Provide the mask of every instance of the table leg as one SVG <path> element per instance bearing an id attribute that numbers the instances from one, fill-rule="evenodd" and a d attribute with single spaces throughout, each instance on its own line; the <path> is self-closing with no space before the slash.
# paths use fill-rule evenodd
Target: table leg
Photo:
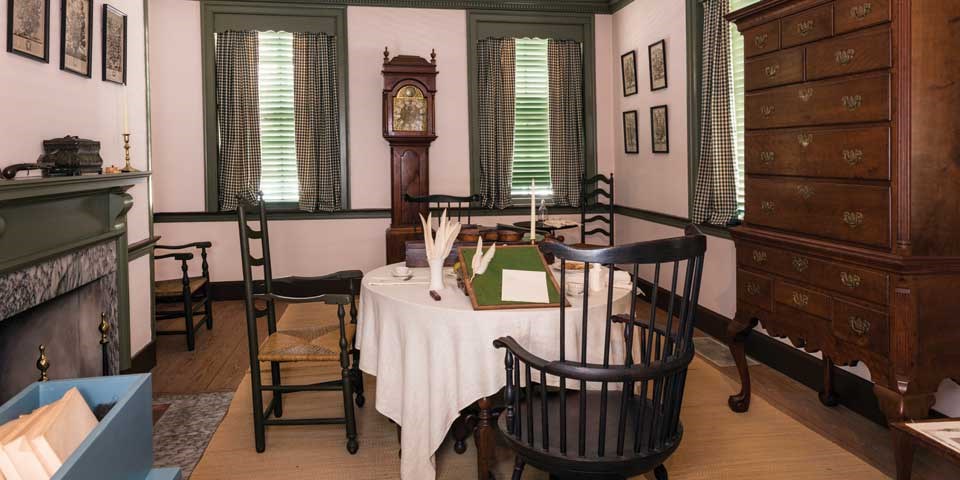
<path id="1" fill-rule="evenodd" d="M 485 397 L 480 399 L 478 403 L 479 409 L 477 428 L 475 433 L 476 437 L 478 462 L 478 480 L 487 480 L 491 478 L 491 474 L 495 453 L 495 439 L 492 423 L 492 403 L 489 398 Z"/>
<path id="2" fill-rule="evenodd" d="M 906 433 L 898 431 L 894 431 L 894 453 L 896 464 L 896 480 L 911 480 L 912 468 L 915 449 L 915 445 Z"/>

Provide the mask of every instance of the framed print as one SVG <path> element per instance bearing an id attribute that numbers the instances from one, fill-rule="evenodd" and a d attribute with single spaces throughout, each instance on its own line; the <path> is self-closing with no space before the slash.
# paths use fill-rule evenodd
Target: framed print
<path id="1" fill-rule="evenodd" d="M 631 51 L 621 56 L 622 78 L 623 92 L 625 96 L 633 95 L 638 93 L 637 83 L 636 62 L 636 55 L 635 51 Z"/>
<path id="2" fill-rule="evenodd" d="M 49 0 L 7 0 L 7 51 L 43 62 L 49 62 Z"/>
<path id="3" fill-rule="evenodd" d="M 653 153 L 669 153 L 668 111 L 666 104 L 660 106 L 651 107 L 650 111 L 651 127 L 651 135 L 652 149 Z"/>
<path id="4" fill-rule="evenodd" d="M 102 33 L 102 80 L 120 84 L 126 84 L 127 54 L 127 16 L 112 6 L 103 4 Z"/>
<path id="5" fill-rule="evenodd" d="M 60 69 L 88 78 L 92 77 L 92 50 L 93 0 L 61 0 L 61 27 L 60 56 Z"/>
<path id="6" fill-rule="evenodd" d="M 653 44 L 648 47 L 650 84 L 651 91 L 661 90 L 667 88 L 667 71 L 665 45 L 665 40 L 661 40 Z"/>
<path id="7" fill-rule="evenodd" d="M 638 137 L 637 112 L 636 110 L 623 112 L 624 149 L 625 153 L 630 154 L 634 154 L 639 153 Z"/>

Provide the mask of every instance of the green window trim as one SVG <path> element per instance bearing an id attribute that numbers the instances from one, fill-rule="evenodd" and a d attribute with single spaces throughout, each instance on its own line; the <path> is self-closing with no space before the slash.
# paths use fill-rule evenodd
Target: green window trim
<path id="1" fill-rule="evenodd" d="M 216 113 L 214 33 L 229 30 L 282 31 L 291 32 L 305 31 L 330 33 L 338 36 L 338 69 L 340 90 L 341 170 L 341 190 L 344 208 L 350 210 L 349 172 L 349 144 L 347 115 L 349 110 L 348 97 L 347 26 L 346 7 L 307 3 L 276 3 L 268 1 L 230 0 L 209 0 L 201 3 L 201 46 L 203 79 L 205 207 L 206 212 L 218 212 L 218 133 Z M 271 208 L 288 208 L 294 203 L 288 202 L 271 204 Z"/>
<path id="2" fill-rule="evenodd" d="M 594 15 L 574 13 L 514 12 L 501 12 L 467 10 L 468 103 L 470 140 L 470 184 L 472 193 L 479 193 L 480 174 L 478 120 L 476 46 L 479 39 L 495 37 L 572 39 L 579 42 L 583 49 L 584 73 L 584 116 L 585 134 L 584 145 L 586 178 L 595 175 L 597 170 L 596 141 L 596 73 L 595 26 Z M 516 197 L 518 206 L 523 204 L 523 197 Z"/>

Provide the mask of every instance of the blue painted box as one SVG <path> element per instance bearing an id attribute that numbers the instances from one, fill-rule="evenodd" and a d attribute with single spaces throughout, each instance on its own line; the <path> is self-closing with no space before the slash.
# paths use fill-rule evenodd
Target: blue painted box
<path id="1" fill-rule="evenodd" d="M 0 425 L 61 398 L 70 388 L 77 387 L 91 408 L 99 404 L 116 403 L 107 415 L 69 458 L 52 478 L 56 480 L 176 480 L 181 478 L 179 469 L 153 469 L 152 432 L 152 388 L 150 374 L 140 374 L 51 381 L 34 383 L 0 407 Z"/>

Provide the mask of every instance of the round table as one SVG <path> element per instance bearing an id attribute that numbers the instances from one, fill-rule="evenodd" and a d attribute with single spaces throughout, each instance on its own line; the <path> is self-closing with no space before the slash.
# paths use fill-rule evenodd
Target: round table
<path id="1" fill-rule="evenodd" d="M 414 278 L 399 284 L 390 275 L 396 264 L 378 268 L 365 275 L 362 284 L 357 336 L 361 370 L 377 377 L 375 409 L 401 426 L 401 479 L 431 480 L 435 478 L 435 452 L 462 410 L 479 400 L 481 409 L 490 409 L 489 399 L 505 385 L 504 351 L 493 348 L 492 341 L 503 336 L 511 336 L 533 353 L 546 359 L 559 359 L 559 308 L 492 310 L 474 311 L 468 298 L 457 286 L 450 268 L 439 301 L 432 300 L 427 291 L 428 268 L 414 268 Z M 589 294 L 588 317 L 588 361 L 601 363 L 606 311 L 606 292 Z M 579 358 L 582 323 L 582 296 L 568 296 L 566 350 L 567 358 Z M 494 445 L 488 417 L 481 410 L 480 420 L 479 478 L 485 478 L 489 450 Z M 611 358 L 613 362 L 622 361 L 624 354 L 623 330 L 615 328 L 611 339 Z M 629 309 L 630 289 L 615 288 L 613 314 L 626 313 Z"/>

